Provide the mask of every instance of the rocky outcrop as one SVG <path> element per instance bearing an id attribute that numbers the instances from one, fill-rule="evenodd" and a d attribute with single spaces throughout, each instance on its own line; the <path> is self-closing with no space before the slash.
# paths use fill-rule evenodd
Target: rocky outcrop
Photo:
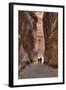
<path id="1" fill-rule="evenodd" d="M 25 11 L 19 11 L 18 16 L 19 14 L 19 20 L 18 18 L 19 22 L 19 41 L 18 39 L 19 43 L 19 56 L 20 54 L 20 48 L 22 44 L 24 50 L 22 52 L 27 54 L 28 57 L 31 63 L 33 61 L 33 57 L 32 57 L 34 53 L 35 55 L 35 49 L 34 51 L 35 45 L 35 40 L 36 36 L 35 36 L 37 28 L 36 24 L 37 26 L 36 22 L 37 24 L 37 18 L 35 14 L 33 13 L 35 12 Z M 26 54 L 21 54 L 24 55 Z M 22 58 L 21 60 L 23 60 Z M 20 59 L 20 58 L 19 57 L 19 59 Z"/>
<path id="2" fill-rule="evenodd" d="M 54 12 L 56 13 L 52 12 L 45 12 L 43 18 L 43 24 L 44 32 L 45 44 L 45 48 L 44 59 L 45 63 L 46 63 L 55 67 L 59 66 L 58 65 L 58 13 Z"/>

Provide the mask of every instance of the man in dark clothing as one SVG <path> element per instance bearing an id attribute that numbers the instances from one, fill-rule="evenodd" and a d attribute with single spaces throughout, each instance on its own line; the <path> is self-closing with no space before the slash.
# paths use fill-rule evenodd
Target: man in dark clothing
<path id="1" fill-rule="evenodd" d="M 40 58 L 40 64 L 42 62 L 42 58 Z"/>

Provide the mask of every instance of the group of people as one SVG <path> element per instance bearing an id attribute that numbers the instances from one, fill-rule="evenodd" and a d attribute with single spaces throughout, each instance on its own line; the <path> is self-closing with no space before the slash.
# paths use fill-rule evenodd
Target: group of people
<path id="1" fill-rule="evenodd" d="M 42 58 L 38 58 L 38 64 L 41 63 L 42 63 Z"/>

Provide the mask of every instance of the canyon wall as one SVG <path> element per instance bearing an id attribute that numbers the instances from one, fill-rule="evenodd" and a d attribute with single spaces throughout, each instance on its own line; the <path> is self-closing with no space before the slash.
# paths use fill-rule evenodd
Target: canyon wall
<path id="1" fill-rule="evenodd" d="M 36 25 L 37 21 L 37 18 L 35 14 L 33 13 L 35 12 L 25 11 L 19 11 L 18 15 L 19 15 L 18 21 L 20 22 L 18 24 L 19 30 L 18 34 L 19 32 L 19 40 L 18 38 L 19 44 L 19 48 L 18 46 L 19 50 L 19 62 L 22 62 L 23 59 L 22 56 L 23 55 L 24 58 L 25 54 L 27 54 L 28 59 L 29 57 L 30 62 L 32 62 L 35 55 L 36 54 L 35 49 L 35 43 L 36 35 L 37 25 L 36 27 L 37 23 Z M 21 52 L 22 54 L 20 54 L 20 50 Z M 26 59 L 27 59 L 27 58 L 26 57 Z"/>
<path id="2" fill-rule="evenodd" d="M 56 13 L 52 12 L 44 12 L 43 21 L 43 27 L 44 33 L 45 43 L 45 47 L 44 60 L 45 63 L 54 67 L 58 67 L 58 13 L 54 12 Z"/>

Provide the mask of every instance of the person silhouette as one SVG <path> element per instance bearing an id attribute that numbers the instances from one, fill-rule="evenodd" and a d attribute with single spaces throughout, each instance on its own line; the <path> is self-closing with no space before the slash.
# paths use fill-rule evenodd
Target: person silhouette
<path id="1" fill-rule="evenodd" d="M 42 58 L 40 58 L 40 64 L 42 62 Z"/>
<path id="2" fill-rule="evenodd" d="M 38 65 L 40 62 L 40 58 L 38 58 Z"/>
<path id="3" fill-rule="evenodd" d="M 38 58 L 38 64 L 42 62 L 42 58 Z"/>

